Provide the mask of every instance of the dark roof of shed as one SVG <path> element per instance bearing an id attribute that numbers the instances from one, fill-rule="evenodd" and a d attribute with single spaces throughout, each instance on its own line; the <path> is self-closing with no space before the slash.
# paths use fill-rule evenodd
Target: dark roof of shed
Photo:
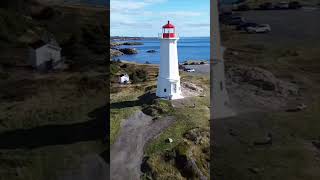
<path id="1" fill-rule="evenodd" d="M 33 48 L 33 49 L 37 49 L 45 45 L 46 44 L 48 44 L 42 40 L 38 40 L 34 42 L 29 44 L 29 46 Z"/>

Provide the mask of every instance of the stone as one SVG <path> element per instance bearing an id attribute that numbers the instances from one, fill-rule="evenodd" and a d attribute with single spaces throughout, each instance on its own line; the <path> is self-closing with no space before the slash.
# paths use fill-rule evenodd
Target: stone
<path id="1" fill-rule="evenodd" d="M 172 143 L 173 141 L 173 139 L 172 138 L 168 138 L 167 141 L 168 143 Z"/>
<path id="2" fill-rule="evenodd" d="M 299 90 L 296 84 L 280 80 L 274 76 L 271 72 L 261 68 L 257 67 L 250 67 L 242 65 L 233 65 L 229 66 L 226 66 L 226 74 L 228 78 L 227 79 L 232 81 L 228 83 L 245 84 L 256 86 L 259 90 L 274 92 L 280 93 L 278 94 L 282 96 L 295 95 L 299 95 Z"/>
<path id="3" fill-rule="evenodd" d="M 253 145 L 254 144 L 255 145 L 271 145 L 272 143 L 272 134 L 270 133 L 268 133 L 267 137 L 264 138 L 260 140 L 254 141 Z"/>
<path id="4" fill-rule="evenodd" d="M 122 52 L 122 53 L 130 55 L 131 54 L 137 54 L 138 52 L 136 49 L 132 48 L 123 48 L 118 50 Z"/>
<path id="5" fill-rule="evenodd" d="M 155 50 L 149 50 L 145 52 L 149 53 L 154 53 L 158 51 Z"/>
<path id="6" fill-rule="evenodd" d="M 259 173 L 260 171 L 260 169 L 258 168 L 251 168 L 253 167 L 249 168 L 249 171 L 255 174 Z"/>

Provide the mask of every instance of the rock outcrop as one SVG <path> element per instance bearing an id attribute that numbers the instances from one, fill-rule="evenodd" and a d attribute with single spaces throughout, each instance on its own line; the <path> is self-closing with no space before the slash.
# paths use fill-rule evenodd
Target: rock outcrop
<path id="1" fill-rule="evenodd" d="M 110 49 L 110 56 L 111 58 L 116 57 L 123 55 L 125 54 L 120 51 L 115 49 Z"/>
<path id="2" fill-rule="evenodd" d="M 132 48 L 123 48 L 118 50 L 125 54 L 131 55 L 132 54 L 137 54 L 138 52 L 136 49 Z"/>
<path id="3" fill-rule="evenodd" d="M 298 95 L 299 93 L 298 87 L 294 84 L 290 83 L 280 80 L 274 76 L 271 72 L 257 67 L 251 67 L 239 65 L 235 66 L 230 66 L 228 67 L 226 72 L 227 78 L 232 83 L 236 83 L 240 84 L 246 83 L 255 86 L 260 89 L 262 90 L 269 91 L 274 91 L 281 95 L 285 96 L 292 95 Z"/>
<path id="4" fill-rule="evenodd" d="M 155 50 L 149 50 L 145 52 L 149 53 L 154 53 L 158 51 Z"/>

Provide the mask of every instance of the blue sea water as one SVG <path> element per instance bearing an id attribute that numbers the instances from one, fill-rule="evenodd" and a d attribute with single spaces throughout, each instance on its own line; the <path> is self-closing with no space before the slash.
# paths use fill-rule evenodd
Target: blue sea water
<path id="1" fill-rule="evenodd" d="M 209 61 L 210 57 L 210 37 L 181 37 L 178 41 L 178 58 L 179 62 L 183 62 L 187 60 L 204 60 Z M 130 55 L 125 55 L 118 57 L 120 60 L 133 61 L 131 62 L 143 63 L 148 62 L 152 64 L 160 64 L 160 43 L 159 39 L 155 38 L 146 38 L 142 40 L 130 40 L 124 42 L 131 42 L 129 41 L 137 42 L 141 42 L 145 44 L 141 45 L 120 46 L 120 48 L 134 48 L 138 50 L 138 54 Z M 156 53 L 147 53 L 148 50 L 156 50 Z"/>

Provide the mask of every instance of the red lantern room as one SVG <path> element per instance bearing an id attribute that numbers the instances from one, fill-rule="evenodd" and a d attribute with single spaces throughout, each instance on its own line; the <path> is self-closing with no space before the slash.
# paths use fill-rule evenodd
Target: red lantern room
<path id="1" fill-rule="evenodd" d="M 175 38 L 176 36 L 175 31 L 175 27 L 172 23 L 171 25 L 169 20 L 168 23 L 162 27 L 162 38 Z"/>

